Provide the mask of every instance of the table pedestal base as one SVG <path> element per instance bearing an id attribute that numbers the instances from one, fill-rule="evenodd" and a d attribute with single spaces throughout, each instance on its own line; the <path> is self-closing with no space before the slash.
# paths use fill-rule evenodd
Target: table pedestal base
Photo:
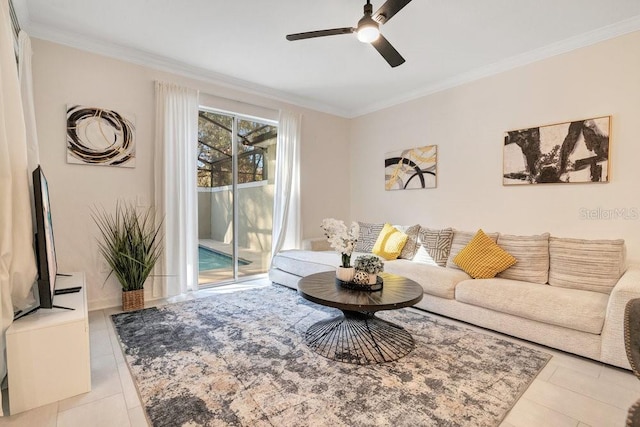
<path id="1" fill-rule="evenodd" d="M 399 326 L 376 317 L 373 313 L 366 313 L 350 311 L 343 311 L 343 314 L 331 319 L 323 320 L 310 326 L 305 335 L 306 344 L 315 352 L 329 359 L 343 362 L 363 365 L 395 361 L 405 356 L 414 349 L 414 340 L 406 330 Z"/>

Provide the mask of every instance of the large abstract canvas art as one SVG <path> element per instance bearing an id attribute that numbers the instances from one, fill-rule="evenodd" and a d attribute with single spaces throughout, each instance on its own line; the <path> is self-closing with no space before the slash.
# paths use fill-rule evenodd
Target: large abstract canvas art
<path id="1" fill-rule="evenodd" d="M 503 169 L 503 185 L 552 183 L 577 183 L 594 182 L 605 183 L 609 181 L 609 141 L 611 116 L 602 117 L 505 132 L 504 136 Z"/>
<path id="2" fill-rule="evenodd" d="M 134 120 L 132 116 L 124 115 L 112 110 L 78 105 L 67 105 L 67 163 L 130 167 L 135 167 L 135 131 Z"/>
<path id="3" fill-rule="evenodd" d="M 430 145 L 421 147 L 391 152 L 385 154 L 385 187 L 386 191 L 395 190 L 417 189 L 426 188 L 435 188 L 437 183 L 437 145 Z"/>

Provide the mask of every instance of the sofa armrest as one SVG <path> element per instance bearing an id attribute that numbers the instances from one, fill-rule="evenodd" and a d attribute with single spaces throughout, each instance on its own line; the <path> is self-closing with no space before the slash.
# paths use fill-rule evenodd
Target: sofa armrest
<path id="1" fill-rule="evenodd" d="M 326 238 L 322 237 L 323 238 L 312 238 L 303 240 L 302 245 L 302 250 L 319 251 L 324 251 L 331 250 L 330 245 Z"/>
<path id="2" fill-rule="evenodd" d="M 613 289 L 609 298 L 605 320 L 602 335 L 601 359 L 603 362 L 630 369 L 630 365 L 627 359 L 624 340 L 624 313 L 627 302 L 635 298 L 640 298 L 640 267 L 634 266 L 627 269 Z"/>

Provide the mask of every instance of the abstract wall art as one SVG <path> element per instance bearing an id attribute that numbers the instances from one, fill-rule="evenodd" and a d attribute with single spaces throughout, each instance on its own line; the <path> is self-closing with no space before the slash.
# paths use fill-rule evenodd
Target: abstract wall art
<path id="1" fill-rule="evenodd" d="M 609 140 L 611 121 L 611 116 L 601 117 L 511 131 L 505 132 L 503 152 L 503 185 L 511 185 L 553 183 L 579 183 L 594 182 L 605 183 L 609 181 Z"/>
<path id="2" fill-rule="evenodd" d="M 417 189 L 428 188 L 435 188 L 437 181 L 437 145 L 430 145 L 421 147 L 391 152 L 385 155 L 385 187 L 386 191 L 395 190 Z"/>
<path id="3" fill-rule="evenodd" d="M 129 115 L 124 115 L 112 110 L 78 105 L 67 105 L 67 163 L 128 167 L 135 168 L 135 128 L 133 116 Z"/>

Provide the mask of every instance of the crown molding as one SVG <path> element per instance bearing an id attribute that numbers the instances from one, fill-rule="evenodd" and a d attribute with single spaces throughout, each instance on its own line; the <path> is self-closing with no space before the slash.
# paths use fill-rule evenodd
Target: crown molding
<path id="1" fill-rule="evenodd" d="M 92 53 L 170 73 L 254 95 L 267 98 L 271 100 L 295 105 L 301 107 L 342 117 L 348 117 L 351 112 L 329 105 L 240 79 L 187 64 L 145 51 L 107 42 L 70 32 L 64 31 L 48 26 L 27 21 L 26 30 L 30 36 Z"/>
<path id="2" fill-rule="evenodd" d="M 36 23 L 30 22 L 27 4 L 22 0 L 15 0 L 14 4 L 21 25 L 31 36 L 93 53 L 171 73 L 250 94 L 349 119 L 358 117 L 478 80 L 584 47 L 640 30 L 640 16 L 635 17 L 573 37 L 464 73 L 459 74 L 385 101 L 372 104 L 362 109 L 343 109 L 286 92 L 183 63 L 144 51 L 106 42 Z"/>
<path id="3" fill-rule="evenodd" d="M 348 117 L 353 118 L 368 114 L 455 87 L 533 63 L 545 59 L 565 53 L 640 30 L 640 15 L 632 18 L 573 37 L 518 55 L 514 56 L 487 66 L 478 68 L 469 72 L 457 75 L 395 98 L 374 104 L 366 108 L 354 112 Z"/>

